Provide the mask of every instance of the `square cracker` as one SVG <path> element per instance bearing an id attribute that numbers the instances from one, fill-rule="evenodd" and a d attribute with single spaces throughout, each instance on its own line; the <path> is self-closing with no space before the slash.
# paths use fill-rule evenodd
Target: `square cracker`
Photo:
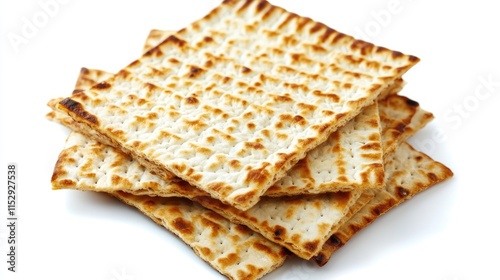
<path id="1" fill-rule="evenodd" d="M 357 40 L 310 19 L 298 16 L 264 1 L 225 1 L 206 16 L 168 38 L 112 77 L 90 89 L 59 102 L 59 108 L 65 111 L 96 138 L 122 150 L 165 179 L 171 179 L 174 174 L 222 201 L 243 210 L 255 205 L 267 189 L 284 176 L 289 169 L 309 151 L 326 140 L 329 135 L 359 113 L 363 107 L 373 102 L 386 86 L 401 76 L 417 62 L 418 58 Z"/>

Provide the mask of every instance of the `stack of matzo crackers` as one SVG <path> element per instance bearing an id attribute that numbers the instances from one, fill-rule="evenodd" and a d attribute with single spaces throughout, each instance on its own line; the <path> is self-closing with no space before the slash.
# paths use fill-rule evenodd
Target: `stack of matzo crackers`
<path id="1" fill-rule="evenodd" d="M 106 192 L 135 207 L 180 237 L 205 261 L 230 279 L 258 279 L 282 265 L 289 252 L 301 258 L 315 261 L 321 266 L 358 231 L 395 206 L 433 185 L 452 176 L 452 172 L 445 166 L 411 147 L 405 140 L 434 118 L 416 102 L 398 94 L 404 85 L 402 75 L 418 62 L 418 58 L 355 39 L 312 20 L 287 11 L 264 1 L 229 1 L 222 3 L 206 16 L 177 32 L 155 30 L 150 33 L 143 55 L 115 74 L 83 68 L 71 97 L 51 99 L 49 106 L 54 110 L 46 116 L 73 129 L 56 164 L 52 178 L 53 188 Z"/>

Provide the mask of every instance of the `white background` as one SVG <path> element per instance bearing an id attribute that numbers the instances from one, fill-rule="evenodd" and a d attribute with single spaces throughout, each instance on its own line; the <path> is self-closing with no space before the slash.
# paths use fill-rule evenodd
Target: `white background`
<path id="1" fill-rule="evenodd" d="M 73 191 L 52 191 L 50 183 L 52 169 L 69 131 L 43 117 L 49 111 L 46 102 L 51 98 L 70 94 L 81 66 L 115 72 L 139 56 L 144 40 L 151 28 L 177 30 L 202 16 L 219 2 L 214 0 L 184 1 L 61 1 L 48 12 L 40 5 L 50 0 L 1 1 L 0 106 L 0 175 L 2 187 L 0 193 L 0 279 L 104 279 L 108 280 L 173 279 L 224 279 L 174 236 L 135 210 L 103 195 Z M 419 102 L 422 107 L 434 113 L 437 118 L 410 140 L 414 146 L 449 166 L 456 174 L 453 179 L 435 186 L 393 210 L 357 235 L 321 269 L 293 258 L 264 279 L 434 279 L 439 280 L 500 279 L 500 232 L 498 228 L 500 196 L 498 176 L 499 143 L 496 131 L 500 126 L 500 44 L 498 38 L 500 19 L 495 1 L 436 1 L 425 0 L 306 1 L 271 1 L 289 10 L 325 23 L 337 30 L 358 36 L 380 45 L 418 56 L 422 61 L 404 76 L 408 83 L 401 93 Z M 8 162 L 18 163 L 17 213 L 18 217 L 18 273 L 7 272 L 6 179 Z M 26 33 L 26 25 L 37 23 L 36 30 Z"/>

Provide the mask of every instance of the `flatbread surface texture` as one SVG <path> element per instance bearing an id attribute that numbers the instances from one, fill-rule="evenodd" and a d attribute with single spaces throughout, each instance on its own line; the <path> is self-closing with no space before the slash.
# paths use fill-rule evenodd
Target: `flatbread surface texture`
<path id="1" fill-rule="evenodd" d="M 206 16 L 171 36 L 107 80 L 61 101 L 58 105 L 94 137 L 122 150 L 165 179 L 177 176 L 208 193 L 213 197 L 240 209 L 245 210 L 255 205 L 268 188 L 284 176 L 289 169 L 309 151 L 325 141 L 330 134 L 355 116 L 366 106 L 373 102 L 382 91 L 418 62 L 418 58 L 357 40 L 310 19 L 288 12 L 265 1 L 225 1 Z"/>

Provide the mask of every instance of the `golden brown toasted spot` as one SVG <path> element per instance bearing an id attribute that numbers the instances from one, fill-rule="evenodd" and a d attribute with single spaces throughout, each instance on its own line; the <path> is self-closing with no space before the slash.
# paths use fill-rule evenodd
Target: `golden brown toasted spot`
<path id="1" fill-rule="evenodd" d="M 333 197 L 334 197 L 336 202 L 340 205 L 346 205 L 348 204 L 351 197 L 351 193 L 349 192 L 335 192 L 337 193 L 333 193 Z"/>
<path id="2" fill-rule="evenodd" d="M 205 247 L 199 247 L 198 249 L 203 256 L 210 256 L 212 255 L 212 251 L 209 248 Z"/>
<path id="3" fill-rule="evenodd" d="M 300 102 L 300 103 L 297 104 L 297 107 L 303 111 L 306 115 L 313 112 L 317 109 L 317 106 L 310 104 L 308 104 Z"/>
<path id="4" fill-rule="evenodd" d="M 247 88 L 248 86 L 248 84 L 244 82 L 240 81 L 239 80 L 236 84 L 238 87 L 245 88 L 243 87 Z"/>
<path id="5" fill-rule="evenodd" d="M 212 211 L 209 211 L 204 214 L 205 215 L 212 220 L 213 220 L 221 222 L 225 221 L 225 218 L 224 218 L 218 214 Z"/>
<path id="6" fill-rule="evenodd" d="M 173 64 L 177 64 L 182 63 L 177 59 L 172 57 L 167 60 L 168 62 Z"/>
<path id="7" fill-rule="evenodd" d="M 172 138 L 176 140 L 181 140 L 182 138 L 177 135 L 165 130 L 161 130 L 159 134 L 159 138 Z"/>
<path id="8" fill-rule="evenodd" d="M 289 102 L 293 102 L 294 101 L 293 98 L 291 98 L 289 94 L 281 95 L 274 95 L 275 94 L 271 95 L 271 97 L 273 100 L 273 101 L 281 103 Z"/>
<path id="9" fill-rule="evenodd" d="M 151 121 L 152 120 L 158 119 L 158 114 L 155 112 L 150 112 L 146 114 L 146 118 Z"/>
<path id="10" fill-rule="evenodd" d="M 274 236 L 272 237 L 276 240 L 283 240 L 283 239 L 287 232 L 286 228 L 283 227 L 279 225 L 276 225 L 273 229 Z"/>
<path id="11" fill-rule="evenodd" d="M 204 71 L 205 70 L 201 68 L 193 65 L 191 67 L 190 65 L 189 73 L 187 75 L 188 78 L 198 78 Z"/>
<path id="12" fill-rule="evenodd" d="M 66 98 L 59 102 L 60 106 L 61 105 L 67 110 L 72 112 L 78 116 L 78 117 L 82 118 L 87 121 L 97 125 L 99 124 L 97 117 L 93 115 L 86 111 L 85 110 L 81 104 L 75 101 L 70 98 Z"/>
<path id="13" fill-rule="evenodd" d="M 431 172 L 429 172 L 428 174 L 427 172 L 427 176 L 432 182 L 436 182 L 438 180 L 438 176 L 435 174 Z"/>
<path id="14" fill-rule="evenodd" d="M 285 122 L 292 122 L 293 118 L 294 117 L 290 114 L 283 114 L 279 115 L 279 120 Z"/>
<path id="15" fill-rule="evenodd" d="M 174 118 L 176 118 L 180 116 L 180 113 L 178 111 L 170 110 L 168 113 L 169 117 Z"/>
<path id="16" fill-rule="evenodd" d="M 313 27 L 309 30 L 311 32 L 309 33 L 313 33 L 317 32 L 323 28 L 324 28 L 324 25 L 318 22 L 316 22 Z"/>
<path id="17" fill-rule="evenodd" d="M 144 52 L 144 56 L 150 56 L 159 57 L 163 55 L 163 53 L 159 47 L 160 46 L 156 46 L 150 49 L 145 53 Z"/>
<path id="18" fill-rule="evenodd" d="M 351 46 L 351 49 L 355 50 L 359 49 L 360 50 L 362 55 L 366 55 L 370 53 L 373 49 L 374 45 L 370 43 L 361 40 L 357 40 L 353 42 Z"/>
<path id="19" fill-rule="evenodd" d="M 171 43 L 175 44 L 181 47 L 183 47 L 186 43 L 186 41 L 182 40 L 177 37 L 173 35 L 171 35 L 165 39 L 162 44 Z"/>
<path id="20" fill-rule="evenodd" d="M 126 188 L 128 188 L 132 187 L 132 183 L 130 182 L 126 179 L 119 176 L 115 174 L 114 173 L 111 177 L 111 181 L 114 186 L 120 185 Z"/>
<path id="21" fill-rule="evenodd" d="M 212 221 L 203 217 L 201 217 L 201 221 L 200 219 L 201 225 L 205 228 L 210 228 L 211 231 L 210 236 L 211 238 L 215 238 L 221 234 L 221 227 L 219 224 Z"/>
<path id="22" fill-rule="evenodd" d="M 325 31 L 325 32 L 321 38 L 322 41 L 325 42 L 329 39 L 332 34 L 336 34 L 337 32 L 333 29 L 329 27 L 326 26 Z M 334 38 L 334 40 L 336 39 L 338 38 Z"/>
<path id="23" fill-rule="evenodd" d="M 205 155 L 209 155 L 213 153 L 213 151 L 207 147 L 199 146 L 193 143 L 188 144 L 196 151 L 196 153 L 204 154 Z"/>
<path id="24" fill-rule="evenodd" d="M 191 235 L 192 235 L 194 231 L 193 227 L 189 221 L 187 221 L 180 217 L 178 217 L 172 221 L 172 226 L 178 231 L 184 234 Z"/>
<path id="25" fill-rule="evenodd" d="M 125 136 L 126 132 L 122 130 L 110 127 L 107 127 L 106 130 L 115 137 L 119 139 L 124 139 L 124 134 Z"/>
<path id="26" fill-rule="evenodd" d="M 323 110 L 321 111 L 323 115 L 327 116 L 331 116 L 335 115 L 335 112 L 330 110 Z"/>
<path id="27" fill-rule="evenodd" d="M 70 188 L 76 186 L 76 182 L 72 180 L 68 179 L 62 179 L 57 181 L 58 187 L 63 188 Z M 53 174 L 53 177 L 52 182 L 55 182 L 55 177 Z"/>
<path id="28" fill-rule="evenodd" d="M 261 131 L 262 135 L 263 135 L 268 138 L 270 138 L 271 134 L 271 131 L 268 129 L 264 129 L 262 130 Z"/>
<path id="29" fill-rule="evenodd" d="M 262 150 L 266 148 L 261 144 L 262 143 L 257 142 L 245 142 L 244 145 L 246 148 L 257 150 Z"/>
<path id="30" fill-rule="evenodd" d="M 288 135 L 284 133 L 277 132 L 276 135 L 276 137 L 280 140 L 284 140 L 288 139 Z"/>
<path id="31" fill-rule="evenodd" d="M 209 125 L 204 122 L 200 120 L 190 120 L 184 119 L 183 122 L 187 125 L 191 127 L 192 129 L 196 130 L 200 130 L 205 128 Z"/>
<path id="32" fill-rule="evenodd" d="M 421 60 L 417 57 L 412 55 L 409 55 L 408 60 L 411 62 L 416 63 Z"/>
<path id="33" fill-rule="evenodd" d="M 268 2 L 266 1 L 260 1 L 256 8 L 257 8 L 257 12 L 261 12 L 262 10 L 268 6 Z"/>
<path id="34" fill-rule="evenodd" d="M 92 87 L 94 88 L 97 89 L 106 89 L 111 87 L 111 85 L 109 83 L 105 82 L 101 82 L 96 85 Z"/>
<path id="35" fill-rule="evenodd" d="M 253 232 L 247 227 L 243 225 L 236 224 L 233 228 L 236 232 L 242 234 L 246 234 L 244 235 L 249 234 Z"/>
<path id="36" fill-rule="evenodd" d="M 390 200 L 384 203 L 376 205 L 375 207 L 371 209 L 372 214 L 375 214 L 375 216 L 381 215 L 389 210 L 393 207 L 395 203 L 393 199 Z"/>
<path id="37" fill-rule="evenodd" d="M 337 114 L 336 114 L 335 118 L 337 121 L 343 119 L 346 115 L 346 113 L 339 113 Z"/>
<path id="38" fill-rule="evenodd" d="M 404 56 L 404 54 L 398 51 L 392 51 L 392 53 L 391 53 L 393 58 L 397 58 L 396 59 Z"/>
<path id="39" fill-rule="evenodd" d="M 354 233 L 359 232 L 357 231 L 361 230 L 361 227 L 355 224 L 349 224 L 349 229 Z"/>
<path id="40" fill-rule="evenodd" d="M 229 166 L 234 169 L 241 169 L 242 165 L 241 166 L 241 162 L 236 159 L 231 160 L 229 162 Z"/>
<path id="41" fill-rule="evenodd" d="M 235 253 L 231 253 L 226 256 L 222 258 L 219 258 L 218 261 L 223 268 L 233 265 L 239 262 L 240 261 L 240 257 Z"/>
<path id="42" fill-rule="evenodd" d="M 87 75 L 91 72 L 90 71 L 88 68 L 82 67 L 80 71 L 81 74 L 83 75 Z"/>
<path id="43" fill-rule="evenodd" d="M 313 257 L 314 262 L 315 261 L 317 265 L 321 267 L 325 265 L 328 261 L 329 259 L 325 254 L 320 251 L 317 255 Z"/>
<path id="44" fill-rule="evenodd" d="M 78 96 L 79 92 L 80 93 L 85 91 L 81 89 L 74 89 L 72 93 L 72 95 L 77 96 Z"/>
<path id="45" fill-rule="evenodd" d="M 368 61 L 367 63 L 366 61 L 366 66 L 367 64 L 368 68 L 377 69 L 381 67 L 381 64 L 379 62 L 373 61 Z"/>
<path id="46" fill-rule="evenodd" d="M 188 97 L 185 100 L 187 104 L 194 105 L 199 103 L 198 99 L 196 97 L 192 96 Z"/>
<path id="47" fill-rule="evenodd" d="M 306 242 L 303 247 L 306 251 L 311 252 L 315 252 L 319 245 L 319 240 L 315 240 L 315 241 Z"/>
<path id="48" fill-rule="evenodd" d="M 154 208 L 155 204 L 155 202 L 150 200 L 148 200 L 142 203 L 143 207 L 149 210 L 152 210 Z"/>
<path id="49" fill-rule="evenodd" d="M 210 144 L 211 144 L 215 143 L 216 139 L 214 136 L 208 136 L 206 139 L 206 141 Z"/>
<path id="50" fill-rule="evenodd" d="M 298 20 L 297 31 L 302 31 L 305 25 L 311 21 L 309 18 L 302 17 L 298 17 L 297 20 Z"/>
<path id="51" fill-rule="evenodd" d="M 266 245 L 259 242 L 256 242 L 252 244 L 252 248 L 253 246 L 256 250 L 261 251 L 266 253 L 266 255 L 273 255 L 274 253 L 274 251 Z"/>
<path id="52" fill-rule="evenodd" d="M 181 173 L 183 173 L 187 168 L 186 164 L 182 163 L 174 163 L 170 166 L 172 166 L 172 169 L 176 170 Z"/>
<path id="53" fill-rule="evenodd" d="M 406 126 L 404 123 L 398 123 L 395 128 L 396 130 L 402 133 L 405 130 Z"/>
<path id="54" fill-rule="evenodd" d="M 340 247 L 344 244 L 343 243 L 334 233 L 327 241 L 330 246 Z"/>
<path id="55" fill-rule="evenodd" d="M 410 106 L 413 107 L 418 107 L 419 105 L 419 103 L 418 102 L 407 98 L 406 100 L 405 98 L 405 103 Z"/>
<path id="56" fill-rule="evenodd" d="M 133 142 L 132 140 L 131 146 L 135 147 L 133 148 L 143 149 L 148 146 L 147 145 L 147 144 L 139 140 L 134 140 Z"/>
<path id="57" fill-rule="evenodd" d="M 347 182 L 348 180 L 348 179 L 345 175 L 341 175 L 337 177 L 337 181 L 343 182 Z M 345 174 L 345 168 L 342 168 L 342 169 L 344 172 Z"/>
<path id="58" fill-rule="evenodd" d="M 261 274 L 263 271 L 263 269 L 262 268 L 258 268 L 253 265 L 249 264 L 247 264 L 244 269 L 238 269 L 237 272 L 237 277 L 236 275 L 235 279 L 248 280 L 255 279 L 255 275 Z"/>
<path id="59" fill-rule="evenodd" d="M 245 74 L 250 73 L 252 70 L 249 68 L 244 66 L 241 68 L 241 72 Z"/>
<path id="60" fill-rule="evenodd" d="M 251 199 L 255 197 L 257 194 L 258 193 L 254 190 L 252 190 L 248 192 L 237 196 L 233 199 L 237 202 L 235 203 L 242 203 L 242 204 L 247 202 Z M 247 178 L 249 177 L 248 175 Z M 246 179 L 245 181 L 247 181 Z"/>
<path id="61" fill-rule="evenodd" d="M 208 68 L 211 68 L 213 65 L 214 64 L 212 60 L 207 60 L 206 62 L 205 60 L 204 66 Z"/>
<path id="62" fill-rule="evenodd" d="M 330 128 L 330 125 L 328 124 L 315 124 L 317 125 L 313 125 L 311 128 L 319 132 L 319 133 L 323 133 L 325 131 L 329 128 Z M 338 116 L 337 114 L 336 118 L 337 120 L 337 116 Z"/>
<path id="63" fill-rule="evenodd" d="M 307 124 L 307 120 L 303 117 L 300 115 L 295 115 L 293 118 L 293 122 L 302 126 L 306 125 Z"/>
<path id="64" fill-rule="evenodd" d="M 247 126 L 247 128 L 251 129 L 249 130 L 254 130 L 256 126 L 254 123 L 250 122 L 246 124 Z"/>
<path id="65" fill-rule="evenodd" d="M 228 141 L 234 141 L 237 139 L 231 135 L 219 130 L 214 128 L 212 131 L 213 131 L 213 133 L 217 135 L 222 137 L 223 138 Z"/>
<path id="66" fill-rule="evenodd" d="M 316 45 L 312 45 L 311 47 L 314 52 L 321 53 L 326 53 L 327 51 L 328 50 L 322 47 L 323 46 Z"/>
<path id="67" fill-rule="evenodd" d="M 140 183 L 141 187 L 142 188 L 153 191 L 157 191 L 160 187 L 160 184 L 156 182 L 154 182 L 148 181 L 150 182 L 146 182 Z"/>
<path id="68" fill-rule="evenodd" d="M 397 188 L 396 186 L 397 193 L 400 198 L 403 198 L 409 195 L 410 193 L 410 191 L 400 186 L 398 186 Z"/>
<path id="69" fill-rule="evenodd" d="M 333 102 L 339 102 L 340 98 L 339 96 L 333 93 L 324 93 L 318 90 L 315 90 L 311 93 L 316 96 L 325 98 L 329 99 Z"/>
<path id="70" fill-rule="evenodd" d="M 360 147 L 363 150 L 370 150 L 381 149 L 381 146 L 379 142 L 370 142 L 365 144 Z"/>
<path id="71" fill-rule="evenodd" d="M 209 189 L 212 190 L 217 193 L 219 193 L 224 196 L 228 195 L 233 189 L 232 187 L 223 182 L 212 182 L 207 185 L 208 190 Z"/>

